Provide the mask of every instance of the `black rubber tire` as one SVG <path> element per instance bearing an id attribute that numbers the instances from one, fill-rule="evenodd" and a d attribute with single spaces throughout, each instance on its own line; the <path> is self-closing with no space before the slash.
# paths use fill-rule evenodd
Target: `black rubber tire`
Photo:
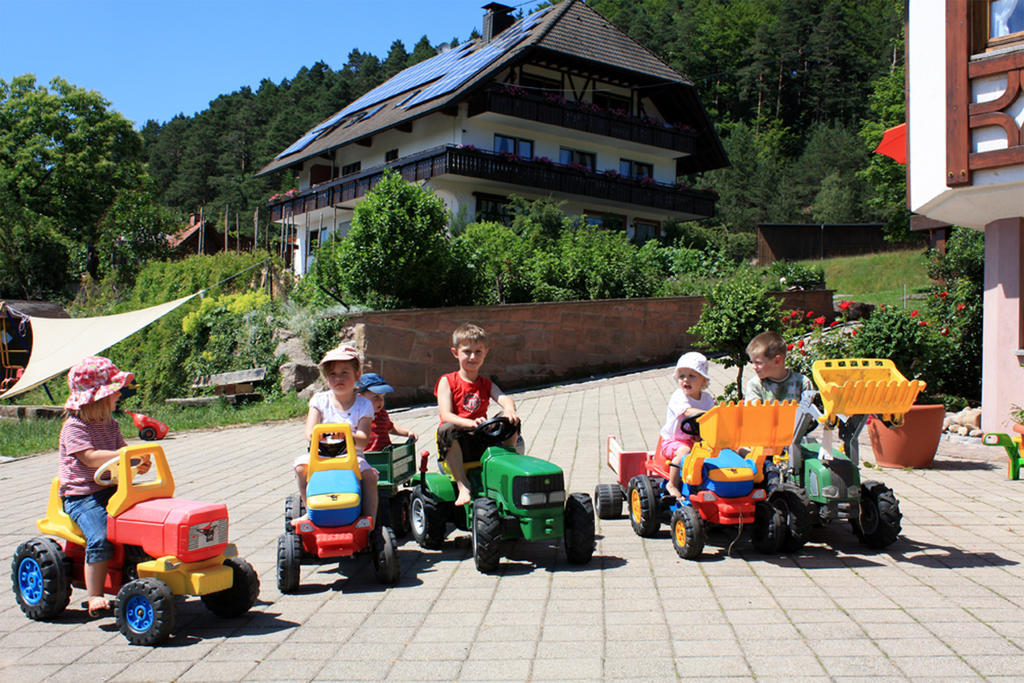
<path id="1" fill-rule="evenodd" d="M 656 535 L 660 527 L 658 500 L 653 481 L 647 475 L 637 475 L 630 480 L 627 492 L 627 503 L 631 525 L 635 533 L 642 537 L 652 537 Z"/>
<path id="2" fill-rule="evenodd" d="M 422 486 L 416 486 L 413 491 L 409 504 L 409 517 L 412 535 L 420 546 L 427 549 L 438 549 L 442 547 L 446 532 L 446 521 L 442 514 L 437 500 L 428 492 L 423 490 Z"/>
<path id="3" fill-rule="evenodd" d="M 380 583 L 391 586 L 397 584 L 400 576 L 400 564 L 398 554 L 396 537 L 392 528 L 388 526 L 383 526 L 373 534 L 373 557 L 375 576 Z"/>
<path id="4" fill-rule="evenodd" d="M 406 538 L 410 534 L 411 528 L 409 515 L 410 491 L 406 489 L 396 492 L 389 500 L 389 515 L 390 513 L 389 525 L 393 531 L 396 539 Z"/>
<path id="5" fill-rule="evenodd" d="M 137 563 L 155 559 L 143 551 L 142 546 L 130 545 L 124 546 L 124 558 L 122 568 L 122 574 L 121 585 L 138 578 L 137 567 Z"/>
<path id="6" fill-rule="evenodd" d="M 810 506 L 810 500 L 805 490 L 791 482 L 785 482 L 770 497 L 770 503 L 781 511 L 785 519 L 785 534 L 781 541 L 779 551 L 786 553 L 792 553 L 797 551 L 806 543 L 812 524 Z"/>
<path id="7" fill-rule="evenodd" d="M 60 546 L 50 538 L 36 537 L 20 544 L 16 550 L 11 563 L 12 586 L 18 605 L 26 616 L 34 620 L 46 620 L 54 618 L 65 610 L 69 602 L 72 588 L 66 571 L 65 556 Z M 29 589 L 31 594 L 24 594 L 23 589 Z"/>
<path id="8" fill-rule="evenodd" d="M 595 547 L 595 522 L 594 507 L 590 496 L 585 493 L 571 493 L 565 503 L 564 530 L 563 541 L 568 562 L 577 565 L 588 564 L 592 559 Z"/>
<path id="9" fill-rule="evenodd" d="M 473 500 L 472 548 L 474 560 L 478 571 L 486 573 L 496 570 L 500 564 L 501 554 L 501 521 L 496 502 L 489 498 L 484 497 Z"/>
<path id="10" fill-rule="evenodd" d="M 675 550 L 681 559 L 695 559 L 700 555 L 705 544 L 705 530 L 703 522 L 697 510 L 689 506 L 684 505 L 673 511 L 670 522 L 670 532 Z"/>
<path id="11" fill-rule="evenodd" d="M 616 519 L 621 517 L 624 497 L 619 484 L 599 484 L 595 489 L 593 500 L 596 506 L 597 516 L 602 519 Z"/>
<path id="12" fill-rule="evenodd" d="M 175 627 L 177 606 L 176 599 L 168 585 L 156 578 L 141 578 L 130 582 L 122 586 L 118 594 L 115 610 L 115 619 L 120 631 L 132 645 L 152 646 L 160 643 L 168 638 Z M 148 616 L 140 616 L 149 612 Z"/>
<path id="13" fill-rule="evenodd" d="M 234 618 L 246 613 L 254 605 L 259 593 L 260 583 L 256 572 L 249 562 L 239 557 L 225 558 L 224 564 L 231 567 L 233 574 L 233 582 L 231 588 L 201 596 L 201 600 L 212 613 L 222 618 Z"/>
<path id="14" fill-rule="evenodd" d="M 896 541 L 901 531 L 901 523 L 902 515 L 899 509 L 899 504 L 892 490 L 880 482 L 868 481 L 861 484 L 861 498 L 859 519 L 851 521 L 851 525 L 860 542 L 870 547 L 878 549 L 884 548 Z"/>
<path id="15" fill-rule="evenodd" d="M 300 581 L 301 560 L 303 552 L 302 539 L 297 533 L 286 533 L 278 538 L 277 551 L 277 585 L 280 592 L 286 594 L 295 592 L 298 588 Z"/>
<path id="16" fill-rule="evenodd" d="M 785 513 L 771 502 L 763 501 L 756 504 L 755 511 L 755 519 L 752 534 L 752 541 L 756 550 L 763 554 L 777 554 L 787 534 Z"/>
<path id="17" fill-rule="evenodd" d="M 289 495 L 286 499 L 284 518 L 285 531 L 289 533 L 293 531 L 292 524 L 292 520 L 305 514 L 305 507 L 298 493 Z"/>
<path id="18" fill-rule="evenodd" d="M 148 441 L 156 440 L 156 430 L 152 427 L 145 427 L 139 431 L 140 439 Z"/>

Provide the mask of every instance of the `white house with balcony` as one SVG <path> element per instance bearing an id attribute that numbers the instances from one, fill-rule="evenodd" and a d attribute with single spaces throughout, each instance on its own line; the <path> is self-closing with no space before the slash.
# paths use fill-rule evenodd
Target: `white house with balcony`
<path id="1" fill-rule="evenodd" d="M 404 70 L 307 132 L 260 171 L 260 175 L 291 168 L 300 180 L 297 192 L 270 200 L 271 219 L 283 225 L 291 241 L 294 273 L 304 275 L 319 243 L 333 233 L 346 234 L 355 206 L 389 168 L 411 181 L 427 184 L 443 201 L 453 217 L 460 220 L 503 220 L 510 194 L 530 199 L 549 197 L 564 203 L 564 209 L 641 241 L 660 234 L 666 221 L 698 219 L 714 215 L 716 193 L 678 185 L 676 177 L 727 165 L 726 156 L 693 84 L 579 0 L 567 0 L 516 20 L 510 7 L 496 3 L 484 6 L 483 35 Z"/>
<path id="2" fill-rule="evenodd" d="M 1024 296 L 1024 134 L 1024 0 L 910 0 L 908 7 L 907 59 L 908 69 L 908 182 L 910 209 L 931 219 L 985 231 L 985 276 L 982 373 L 983 430 L 1005 431 L 1010 404 L 1024 404 Z"/>

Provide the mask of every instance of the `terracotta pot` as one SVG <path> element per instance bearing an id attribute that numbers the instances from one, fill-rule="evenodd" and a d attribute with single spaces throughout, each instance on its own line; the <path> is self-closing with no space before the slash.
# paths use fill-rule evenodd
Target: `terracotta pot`
<path id="1" fill-rule="evenodd" d="M 931 466 L 940 440 L 945 413 L 944 405 L 913 405 L 906 414 L 904 424 L 898 428 L 888 428 L 880 420 L 872 419 L 868 427 L 870 441 L 876 464 L 883 467 L 900 468 L 926 468 Z"/>

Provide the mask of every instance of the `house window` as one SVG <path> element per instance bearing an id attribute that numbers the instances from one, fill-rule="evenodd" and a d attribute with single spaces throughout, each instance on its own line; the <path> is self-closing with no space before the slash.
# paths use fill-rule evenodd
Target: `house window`
<path id="1" fill-rule="evenodd" d="M 660 225 L 658 222 L 641 220 L 634 220 L 631 228 L 627 230 L 627 235 L 633 243 L 642 244 L 658 236 Z"/>
<path id="2" fill-rule="evenodd" d="M 393 161 L 398 158 L 398 148 L 389 150 L 385 153 L 385 158 L 384 156 L 385 163 Z"/>
<path id="3" fill-rule="evenodd" d="M 542 95 L 548 92 L 552 92 L 559 93 L 563 90 L 561 81 L 531 74 L 521 72 L 519 78 L 519 85 L 531 91 L 531 94 Z"/>
<path id="4" fill-rule="evenodd" d="M 320 230 L 310 230 L 308 235 L 307 252 L 307 256 L 313 256 L 317 250 L 320 244 Z"/>
<path id="5" fill-rule="evenodd" d="M 361 161 L 357 161 L 342 166 L 341 175 L 344 176 L 352 174 L 361 171 Z"/>
<path id="6" fill-rule="evenodd" d="M 626 215 L 623 215 L 605 212 L 596 211 L 586 211 L 585 214 L 587 224 L 609 230 L 624 230 L 626 226 Z"/>
<path id="7" fill-rule="evenodd" d="M 512 224 L 512 213 L 507 197 L 480 193 L 475 193 L 477 206 L 476 217 L 476 221 L 490 221 L 499 223 L 508 226 Z"/>
<path id="8" fill-rule="evenodd" d="M 628 97 L 606 92 L 594 92 L 592 96 L 592 103 L 608 111 L 619 111 L 629 114 L 631 111 L 631 102 Z"/>
<path id="9" fill-rule="evenodd" d="M 1024 3 L 1019 0 L 982 0 L 972 2 L 972 34 L 973 52 L 979 53 L 1009 46 L 1017 46 L 1024 47 Z"/>
<path id="10" fill-rule="evenodd" d="M 594 153 L 564 147 L 560 149 L 559 162 L 564 165 L 576 164 L 590 170 L 595 170 L 596 166 L 596 157 Z"/>
<path id="11" fill-rule="evenodd" d="M 649 163 L 641 162 L 625 159 L 620 159 L 620 167 L 619 171 L 621 175 L 632 178 L 636 178 L 653 177 L 653 165 Z"/>
<path id="12" fill-rule="evenodd" d="M 513 154 L 523 158 L 532 158 L 534 141 L 510 136 L 495 134 L 494 139 L 494 152 L 500 154 Z"/>

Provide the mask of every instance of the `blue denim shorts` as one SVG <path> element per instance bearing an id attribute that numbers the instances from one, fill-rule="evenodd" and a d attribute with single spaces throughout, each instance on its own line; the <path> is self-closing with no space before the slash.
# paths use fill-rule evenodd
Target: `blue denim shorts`
<path id="1" fill-rule="evenodd" d="M 107 519 L 106 504 L 115 491 L 115 486 L 92 494 L 63 497 L 63 509 L 80 528 L 87 541 L 86 550 L 86 562 L 92 564 L 109 560 L 113 555 L 113 545 L 107 541 Z"/>

